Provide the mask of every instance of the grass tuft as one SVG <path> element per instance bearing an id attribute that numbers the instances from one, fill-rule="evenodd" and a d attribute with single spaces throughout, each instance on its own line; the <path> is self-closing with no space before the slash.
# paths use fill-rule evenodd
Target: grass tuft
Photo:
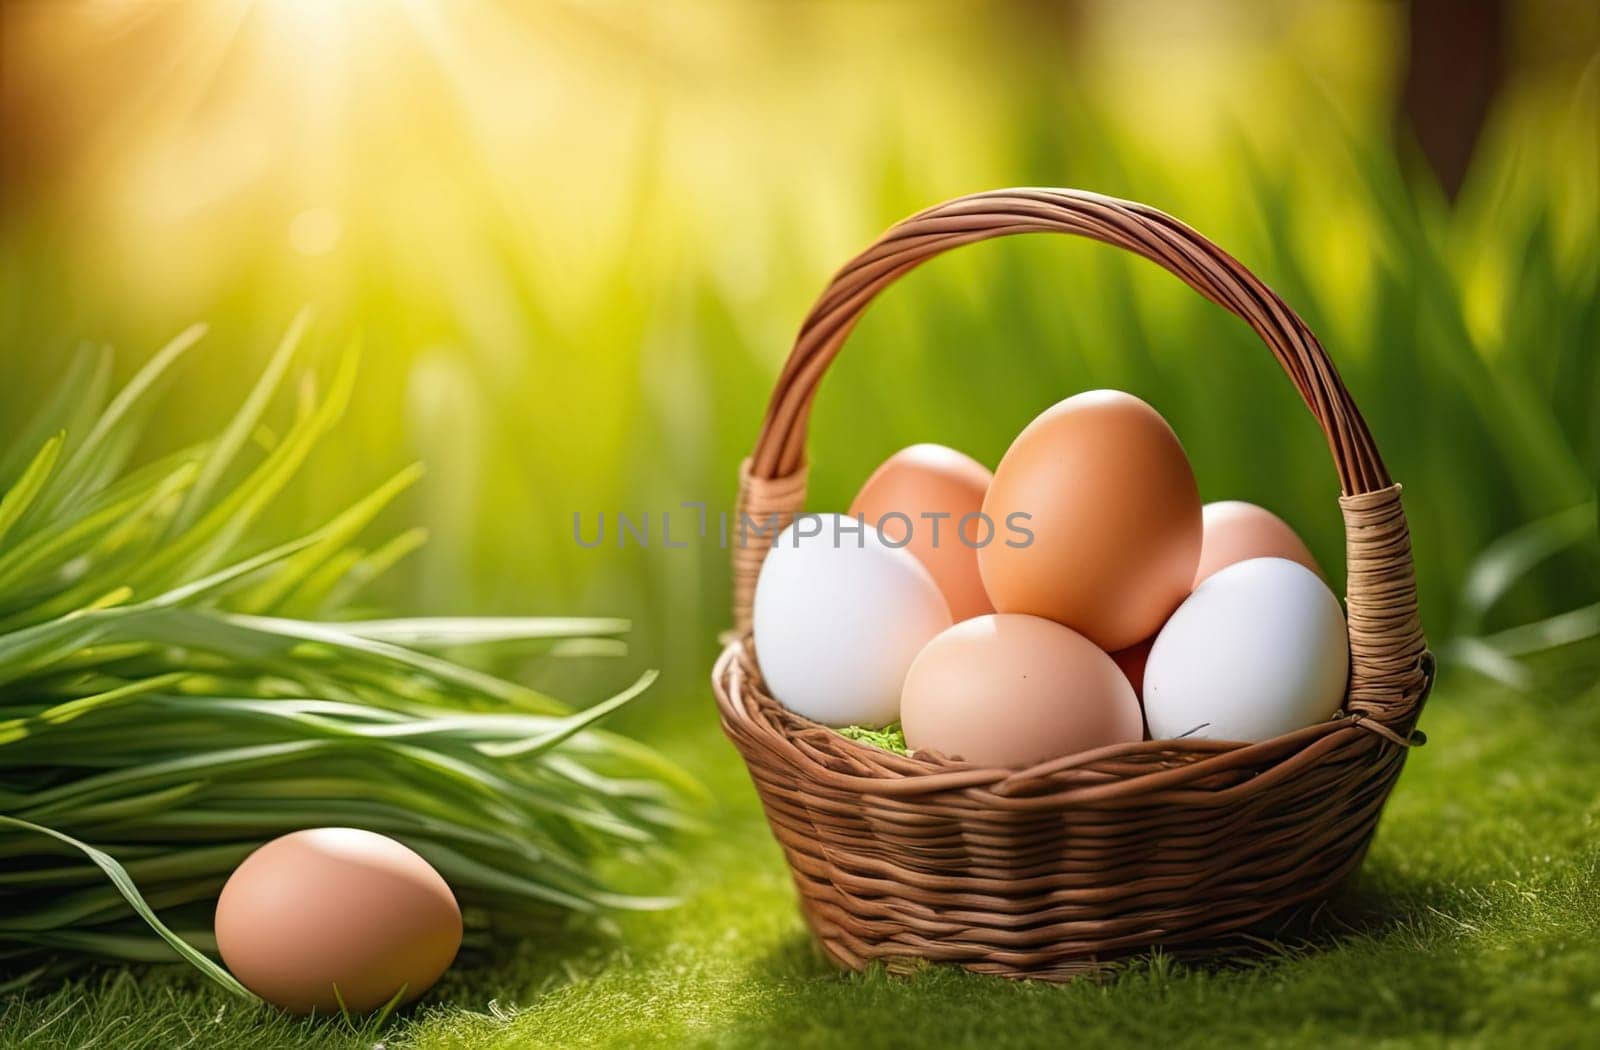
<path id="1" fill-rule="evenodd" d="M 230 994 L 250 995 L 207 956 L 215 896 L 232 868 L 261 841 L 306 826 L 353 826 L 388 834 L 408 844 L 440 870 L 463 904 L 473 944 L 548 912 L 660 907 L 662 897 L 625 891 L 657 866 L 666 837 L 692 824 L 683 803 L 698 787 L 674 765 L 643 746 L 596 728 L 596 723 L 642 694 L 656 677 L 648 672 L 622 693 L 582 709 L 452 657 L 470 651 L 476 663 L 510 645 L 525 659 L 617 653 L 627 621 L 598 618 L 401 619 L 344 621 L 340 602 L 416 542 L 410 531 L 368 553 L 351 546 L 418 473 L 409 467 L 314 531 L 252 553 L 246 542 L 258 514 L 289 485 L 348 397 L 355 373 L 345 358 L 325 399 L 303 394 L 283 436 L 249 461 L 247 436 L 258 431 L 305 327 L 302 314 L 223 435 L 138 467 L 130 467 L 148 397 L 204 330 L 187 329 L 96 412 L 64 394 L 49 401 L 67 422 L 93 420 L 82 438 L 70 426 L 48 432 L 0 496 L 0 808 L 0 975 L 14 988 L 61 976 L 92 960 L 143 961 L 182 957 Z"/>

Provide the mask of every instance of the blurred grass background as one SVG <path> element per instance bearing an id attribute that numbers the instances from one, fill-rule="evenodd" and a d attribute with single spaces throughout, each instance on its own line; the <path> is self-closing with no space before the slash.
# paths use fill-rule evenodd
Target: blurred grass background
<path id="1" fill-rule="evenodd" d="M 686 499 L 725 509 L 789 339 L 829 273 L 893 219 L 956 193 L 1014 184 L 1074 185 L 1154 203 L 1196 226 L 1254 268 L 1309 320 L 1337 361 L 1408 496 L 1426 623 L 1435 641 L 1465 630 L 1461 585 L 1476 554 L 1516 526 L 1592 501 L 1600 456 L 1599 13 L 1586 3 L 1498 4 L 1488 38 L 1450 5 L 1361 2 L 912 4 L 505 4 L 476 0 L 219 0 L 210 4 L 5 4 L 3 214 L 0 233 L 0 413 L 13 430 L 80 341 L 114 343 L 124 375 L 190 321 L 209 321 L 212 333 L 176 379 L 184 409 L 157 421 L 157 445 L 195 436 L 244 390 L 301 304 L 316 309 L 315 339 L 329 356 L 358 342 L 364 361 L 355 405 L 302 486 L 275 511 L 285 525 L 322 516 L 411 458 L 430 468 L 395 519 L 425 524 L 432 537 L 373 600 L 418 612 L 621 614 L 636 619 L 635 662 L 666 669 L 652 718 L 712 718 L 703 677 L 727 617 L 725 555 L 715 546 L 579 549 L 572 516 L 673 511 L 677 537 L 695 521 Z M 1030 237 L 971 249 L 917 271 L 871 312 L 824 389 L 813 430 L 813 507 L 840 508 L 879 460 L 915 440 L 945 441 L 991 464 L 1033 413 L 1086 386 L 1121 386 L 1155 403 L 1185 440 L 1207 498 L 1251 498 L 1287 516 L 1338 579 L 1343 556 L 1335 476 L 1313 422 L 1250 332 L 1151 267 L 1089 243 Z M 1508 625 L 1577 607 L 1600 595 L 1600 549 L 1589 541 L 1521 580 L 1495 613 Z M 1459 78 L 1487 39 L 1489 85 L 1437 85 L 1440 47 L 1457 48 Z M 1429 52 L 1407 28 L 1430 19 L 1444 39 Z"/>
<path id="2" fill-rule="evenodd" d="M 1066 1030 L 1142 1046 L 1178 1031 L 1222 1045 L 1264 1038 L 1349 1046 L 1375 1036 L 1430 1046 L 1452 1036 L 1489 1045 L 1574 1045 L 1596 1010 L 1595 640 L 1572 646 L 1521 696 L 1466 673 L 1503 666 L 1460 640 L 1531 622 L 1502 653 L 1600 633 L 1600 552 L 1594 508 L 1600 446 L 1600 9 L 1582 0 L 1187 2 L 516 4 L 486 0 L 0 1 L 0 426 L 14 436 L 79 344 L 114 343 L 121 378 L 194 320 L 212 329 L 177 371 L 146 455 L 215 430 L 304 304 L 314 308 L 313 357 L 361 349 L 361 384 L 343 424 L 271 514 L 282 537 L 325 518 L 414 458 L 429 470 L 373 535 L 421 522 L 432 537 L 367 598 L 405 613 L 626 615 L 636 620 L 630 666 L 593 666 L 550 688 L 577 701 L 607 695 L 646 665 L 666 675 L 623 725 L 685 760 L 718 797 L 717 834 L 684 849 L 683 909 L 505 946 L 506 960 L 458 965 L 431 1004 L 382 1034 L 386 1045 L 825 1045 L 843 1030 L 861 1044 L 1050 1045 Z M 1036 989 L 936 970 L 913 982 L 836 978 L 811 951 L 783 869 L 736 758 L 718 735 L 705 676 L 727 617 L 726 556 L 714 545 L 579 548 L 572 515 L 672 513 L 675 538 L 695 524 L 686 500 L 725 510 L 790 338 L 829 274 L 894 219 L 954 194 L 1014 184 L 1074 185 L 1162 206 L 1223 244 L 1305 315 L 1338 363 L 1407 497 L 1427 630 L 1449 661 L 1423 724 L 1437 742 L 1415 754 L 1352 903 L 1329 910 L 1327 942 L 1242 968 L 1182 968 L 1155 954 L 1115 983 Z M 887 454 L 913 441 L 945 441 L 992 464 L 1037 410 L 1087 386 L 1121 386 L 1155 403 L 1184 438 L 1206 497 L 1261 501 L 1295 523 L 1336 581 L 1343 561 L 1335 475 L 1312 419 L 1249 331 L 1151 267 L 1090 243 L 1024 237 L 971 248 L 915 272 L 872 310 L 822 391 L 812 432 L 813 507 L 837 510 Z M 190 973 L 109 972 L 0 1006 L 0 1044 L 372 1046 L 376 1033 L 227 1011 Z"/>

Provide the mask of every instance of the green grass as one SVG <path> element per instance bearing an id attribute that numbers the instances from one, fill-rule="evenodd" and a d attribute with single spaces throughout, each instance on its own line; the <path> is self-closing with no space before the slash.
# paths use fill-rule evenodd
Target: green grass
<path id="1" fill-rule="evenodd" d="M 462 902 L 469 937 L 503 936 L 533 912 L 668 906 L 661 896 L 622 893 L 594 870 L 663 853 L 672 832 L 694 826 L 680 804 L 699 789 L 648 749 L 593 725 L 644 692 L 657 676 L 647 671 L 632 688 L 581 709 L 445 655 L 470 652 L 491 665 L 534 656 L 621 655 L 626 622 L 593 618 L 351 619 L 349 595 L 392 560 L 397 541 L 357 547 L 373 517 L 421 472 L 410 468 L 312 532 L 268 547 L 241 541 L 262 509 L 279 495 L 351 390 L 356 370 L 347 356 L 328 398 L 304 396 L 280 439 L 245 455 L 249 435 L 260 430 L 305 324 L 302 314 L 265 375 L 220 435 L 137 470 L 125 462 L 166 367 L 202 337 L 199 325 L 180 335 L 113 398 L 95 392 L 110 360 L 83 354 L 64 380 L 59 404 L 8 449 L 15 481 L 0 491 L 0 993 L 63 976 L 85 957 L 138 962 L 163 959 L 174 948 L 234 995 L 254 996 L 208 958 L 216 893 L 245 855 L 271 837 L 304 827 L 351 826 L 393 835 L 438 868 Z M 660 882 L 656 866 L 642 862 L 635 881 Z"/>
<path id="2" fill-rule="evenodd" d="M 1215 966 L 1144 956 L 1103 980 L 1063 986 L 1013 983 L 935 968 L 911 978 L 836 973 L 816 954 L 797 915 L 792 888 L 738 763 L 715 728 L 708 696 L 690 698 L 700 715 L 679 739 L 677 753 L 722 799 L 717 834 L 690 848 L 683 877 L 689 900 L 675 912 L 619 917 L 614 927 L 576 926 L 508 944 L 498 960 L 463 960 L 426 1002 L 374 1030 L 343 1020 L 305 1022 L 242 1006 L 177 967 L 113 971 L 0 1007 L 0 1046 L 173 1046 L 506 1048 L 537 1046 L 1009 1046 L 1197 1044 L 1396 1045 L 1575 1046 L 1600 1023 L 1600 798 L 1600 691 L 1547 677 L 1533 694 L 1514 695 L 1465 677 L 1442 682 L 1423 719 L 1430 743 L 1413 754 L 1361 876 L 1343 897 L 1319 916 L 1305 943 Z M 1593 665 L 1592 649 L 1567 659 L 1577 672 Z"/>

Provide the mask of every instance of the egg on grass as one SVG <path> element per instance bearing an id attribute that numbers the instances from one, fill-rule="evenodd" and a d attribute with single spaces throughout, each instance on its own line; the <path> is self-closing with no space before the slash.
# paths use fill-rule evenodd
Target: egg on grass
<path id="1" fill-rule="evenodd" d="M 887 543 L 908 549 L 928 569 L 948 602 L 953 619 L 958 621 L 994 611 L 979 572 L 977 552 L 980 546 L 995 541 L 994 526 L 982 516 L 982 507 L 993 474 L 970 456 L 945 446 L 925 443 L 903 449 L 886 460 L 866 481 L 850 507 L 850 516 L 860 516 L 878 529 Z"/>
<path id="2" fill-rule="evenodd" d="M 420 996 L 437 981 L 454 959 L 462 938 L 461 911 L 447 883 L 427 861 L 404 845 L 383 835 L 352 828 L 319 828 L 294 832 L 270 841 L 248 855 L 225 883 L 216 906 L 215 931 L 219 954 L 236 979 L 261 997 L 293 1013 L 369 1012 L 400 996 L 406 1003 Z"/>
<path id="3" fill-rule="evenodd" d="M 1107 654 L 1077 632 L 1050 620 L 1022 614 L 994 614 L 957 623 L 928 643 L 910 667 L 902 697 L 901 718 L 907 746 L 915 750 L 932 750 L 985 766 L 1024 767 L 1052 758 L 1143 738 L 1140 706 L 1126 677 Z"/>
<path id="4" fill-rule="evenodd" d="M 1349 662 L 1348 630 L 1340 603 L 1320 577 L 1298 562 L 1273 557 L 1248 559 L 1223 568 L 1201 583 L 1174 613 L 1154 640 L 1145 669 L 1143 703 L 1152 739 L 1169 739 L 1187 736 L 1246 742 L 1266 740 L 1327 719 L 1339 709 L 1345 694 Z"/>
<path id="5" fill-rule="evenodd" d="M 787 708 L 824 725 L 879 727 L 896 720 L 906 671 L 925 643 L 951 624 L 951 613 L 931 573 L 910 551 L 888 545 L 875 529 L 842 514 L 801 515 L 777 536 L 761 567 L 754 596 L 752 629 L 757 661 L 770 694 Z"/>

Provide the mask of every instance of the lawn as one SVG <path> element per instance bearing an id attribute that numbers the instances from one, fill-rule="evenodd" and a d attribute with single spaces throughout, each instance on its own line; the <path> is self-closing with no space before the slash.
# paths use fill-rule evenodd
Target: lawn
<path id="1" fill-rule="evenodd" d="M 380 1025 L 299 1021 L 240 1006 L 179 967 L 107 971 L 42 994 L 14 999 L 0 1010 L 0 1045 L 8 1047 L 389 1047 L 470 1048 L 552 1046 L 926 1046 L 1147 1045 L 1181 1039 L 1185 1045 L 1397 1045 L 1576 1046 L 1600 1024 L 1600 797 L 1600 690 L 1578 685 L 1597 656 L 1592 649 L 1565 653 L 1530 694 L 1514 694 L 1447 671 L 1422 720 L 1430 742 L 1413 753 L 1362 874 L 1346 895 L 1318 917 L 1307 941 L 1214 966 L 1141 956 L 1104 979 L 1063 986 L 1014 983 L 935 968 L 910 978 L 836 973 L 809 943 L 781 860 L 740 766 L 716 727 L 708 697 L 673 749 L 715 793 L 717 834 L 692 842 L 684 852 L 684 905 L 674 910 L 559 931 L 511 947 L 503 958 L 463 960 L 426 1002 Z"/>

